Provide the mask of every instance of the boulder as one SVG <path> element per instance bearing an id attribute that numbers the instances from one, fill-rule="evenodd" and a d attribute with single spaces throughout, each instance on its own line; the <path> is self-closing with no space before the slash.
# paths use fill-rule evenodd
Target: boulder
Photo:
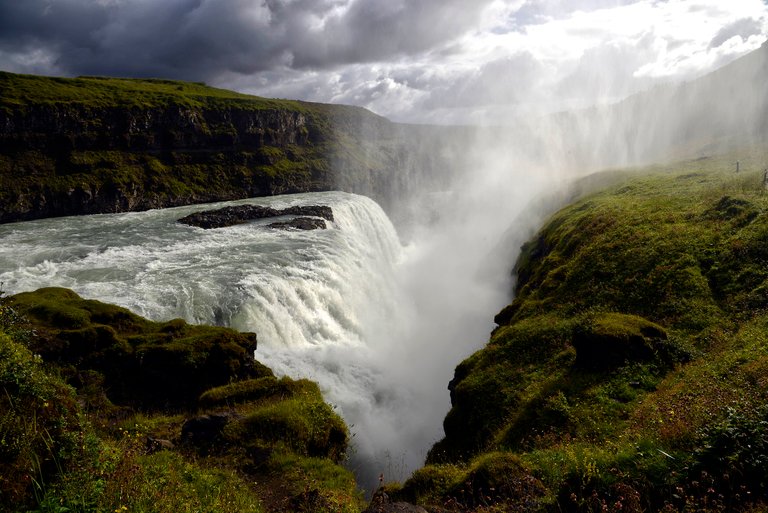
<path id="1" fill-rule="evenodd" d="M 325 220 L 317 218 L 305 217 L 298 217 L 288 221 L 278 222 L 272 223 L 268 225 L 269 228 L 284 229 L 314 230 L 317 229 L 326 229 L 327 227 Z"/>
<path id="2" fill-rule="evenodd" d="M 398 502 L 392 501 L 388 494 L 382 490 L 378 490 L 374 495 L 367 509 L 365 509 L 363 513 L 427 513 L 427 511 L 422 507 L 405 502 Z"/>
<path id="3" fill-rule="evenodd" d="M 172 450 L 176 447 L 174 445 L 171 441 L 164 439 L 160 439 L 149 436 L 147 436 L 146 441 L 146 454 L 152 454 L 158 452 L 162 450 Z"/>
<path id="4" fill-rule="evenodd" d="M 202 446 L 209 445 L 217 441 L 227 423 L 236 418 L 237 414 L 226 412 L 198 416 L 188 420 L 182 425 L 181 432 L 181 440 L 196 446 Z"/>
<path id="5" fill-rule="evenodd" d="M 595 317 L 575 331 L 572 342 L 576 352 L 575 366 L 591 370 L 607 370 L 619 367 L 630 362 L 651 362 L 657 355 L 657 350 L 667 338 L 667 332 L 660 326 L 639 316 L 616 313 L 604 313 Z"/>

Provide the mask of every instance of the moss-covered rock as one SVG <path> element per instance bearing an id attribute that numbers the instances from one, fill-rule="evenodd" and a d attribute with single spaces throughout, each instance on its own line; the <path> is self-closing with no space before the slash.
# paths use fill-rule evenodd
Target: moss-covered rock
<path id="1" fill-rule="evenodd" d="M 431 464 L 418 469 L 406 480 L 401 489 L 396 492 L 396 497 L 400 497 L 409 502 L 421 504 L 435 504 L 444 503 L 458 485 L 462 483 L 466 474 L 465 470 L 458 466 L 450 464 Z"/>
<path id="2" fill-rule="evenodd" d="M 139 405 L 143 407 L 163 407 L 170 404 L 192 405 L 202 392 L 210 388 L 227 384 L 234 380 L 272 376 L 271 371 L 253 358 L 256 347 L 256 335 L 223 328 L 191 325 L 179 319 L 161 323 L 156 323 L 140 317 L 123 308 L 80 297 L 69 289 L 45 288 L 34 292 L 22 293 L 11 298 L 11 304 L 35 326 L 38 335 L 31 343 L 32 349 L 46 360 L 71 369 L 71 380 L 82 381 L 78 376 L 87 371 L 101 373 L 108 396 L 115 403 Z"/>
<path id="3" fill-rule="evenodd" d="M 343 421 L 324 400 L 315 382 L 278 378 L 253 359 L 255 336 L 221 328 L 190 325 L 179 319 L 157 324 L 116 306 L 83 299 L 67 289 L 49 288 L 0 300 L 0 510 L 79 511 L 146 511 L 173 508 L 194 511 L 283 511 L 287 505 L 353 513 L 362 509 L 353 474 L 339 465 L 346 453 L 349 435 Z"/>
<path id="4" fill-rule="evenodd" d="M 284 445 L 292 451 L 303 456 L 328 458 L 337 463 L 345 457 L 348 440 L 348 431 L 343 421 L 324 400 L 316 384 L 304 380 L 295 387 L 285 387 L 294 389 L 290 396 L 256 404 L 247 410 L 244 416 L 227 424 L 223 432 L 223 436 L 227 443 L 249 447 Z M 275 389 L 283 388 L 275 382 Z M 282 380 L 284 388 L 287 380 Z"/>
<path id="5" fill-rule="evenodd" d="M 316 385 L 308 380 L 293 380 L 287 377 L 277 378 L 273 376 L 265 376 L 260 378 L 238 381 L 222 386 L 209 389 L 200 396 L 199 403 L 202 407 L 229 406 L 250 402 L 254 402 L 266 399 L 287 399 L 303 393 L 311 395 L 316 391 Z"/>
<path id="6" fill-rule="evenodd" d="M 656 357 L 657 349 L 667 338 L 667 333 L 662 327 L 638 316 L 614 313 L 605 313 L 590 319 L 590 323 L 578 327 L 573 336 L 573 345 L 576 351 L 575 365 L 586 369 L 603 370 L 611 370 L 631 362 L 650 362 Z"/>
<path id="7" fill-rule="evenodd" d="M 419 504 L 428 505 L 442 504 L 460 511 L 481 511 L 483 507 L 493 507 L 500 511 L 535 511 L 547 491 L 541 481 L 532 475 L 530 471 L 519 457 L 509 452 L 489 452 L 476 457 L 469 465 L 428 465 L 416 471 L 404 484 L 401 490 L 395 492 L 393 496 Z"/>
<path id="8" fill-rule="evenodd" d="M 454 486 L 449 492 L 450 496 L 457 497 L 461 503 L 469 507 L 474 508 L 491 503 L 502 503 L 510 510 L 518 510 L 535 509 L 536 504 L 547 491 L 540 480 L 531 475 L 530 471 L 516 455 L 506 452 L 491 452 L 483 455 L 474 460 L 465 477 L 464 482 Z"/>
<path id="9" fill-rule="evenodd" d="M 428 465 L 402 487 L 410 499 L 434 508 L 451 496 L 470 511 L 543 509 L 549 511 L 764 510 L 763 473 L 757 467 L 768 458 L 760 426 L 765 426 L 765 406 L 768 401 L 768 338 L 762 330 L 767 323 L 768 205 L 760 172 L 734 175 L 724 171 L 735 158 L 731 155 L 655 168 L 582 199 L 556 213 L 524 247 L 515 267 L 518 279 L 515 299 L 495 317 L 498 324 L 486 346 L 459 364 L 450 385 L 452 407 L 444 420 L 445 438 L 434 445 L 427 458 Z M 480 490 L 505 488 L 498 476 L 518 476 L 531 486 L 520 495 L 535 498 L 531 503 L 509 502 Z M 753 150 L 753 166 L 762 165 L 767 153 Z M 450 481 L 466 494 L 462 503 Z"/>

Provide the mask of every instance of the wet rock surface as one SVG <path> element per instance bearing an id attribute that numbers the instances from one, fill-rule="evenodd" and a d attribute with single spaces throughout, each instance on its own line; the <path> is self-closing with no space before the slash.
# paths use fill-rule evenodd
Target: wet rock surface
<path id="1" fill-rule="evenodd" d="M 298 217 L 288 221 L 272 223 L 268 225 L 269 228 L 282 229 L 296 229 L 303 230 L 326 229 L 327 227 L 325 220 L 317 218 L 307 217 Z"/>
<path id="2" fill-rule="evenodd" d="M 179 219 L 180 223 L 207 229 L 231 226 L 246 223 L 253 220 L 292 215 L 301 216 L 289 221 L 283 221 L 270 224 L 269 227 L 276 228 L 294 228 L 307 230 L 327 228 L 324 220 L 330 221 L 334 220 L 332 209 L 328 206 L 312 205 L 287 207 L 283 209 L 276 209 L 269 207 L 254 205 L 241 205 L 194 213 Z"/>

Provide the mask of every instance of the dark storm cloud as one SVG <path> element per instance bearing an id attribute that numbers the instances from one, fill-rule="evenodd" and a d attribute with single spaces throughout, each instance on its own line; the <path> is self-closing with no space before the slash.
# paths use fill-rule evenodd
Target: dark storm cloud
<path id="1" fill-rule="evenodd" d="M 476 0 L 470 3 L 463 0 L 386 0 L 356 0 L 345 15 L 331 19 L 320 38 L 315 38 L 296 55 L 296 62 L 298 66 L 323 64 L 329 62 L 343 63 L 377 61 L 397 56 L 419 53 L 454 39 L 472 27 L 476 22 L 480 13 L 490 0 Z"/>
<path id="2" fill-rule="evenodd" d="M 50 54 L 57 69 L 73 74 L 95 74 L 170 77 L 192 79 L 211 79 L 225 72 L 248 74 L 281 67 L 306 68 L 323 68 L 335 65 L 391 59 L 425 51 L 458 37 L 472 26 L 489 0 L 466 2 L 462 0 L 353 0 L 126 0 L 0 0 L 0 56 L 17 57 L 34 49 Z"/>
<path id="3" fill-rule="evenodd" d="M 270 67 L 283 58 L 284 50 L 278 34 L 271 30 L 270 10 L 265 6 L 237 0 L 215 2 L 200 0 L 109 2 L 95 2 L 88 0 L 4 0 L 0 5 L 0 48 L 9 54 L 33 46 L 45 49 L 55 55 L 57 67 L 70 73 L 116 74 L 140 76 L 158 75 L 185 78 L 208 78 L 226 69 L 246 73 Z"/>

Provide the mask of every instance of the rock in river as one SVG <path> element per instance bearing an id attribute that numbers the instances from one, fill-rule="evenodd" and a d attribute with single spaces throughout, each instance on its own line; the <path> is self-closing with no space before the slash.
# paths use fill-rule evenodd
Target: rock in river
<path id="1" fill-rule="evenodd" d="M 207 229 L 231 226 L 248 222 L 254 220 L 288 215 L 303 216 L 286 223 L 274 223 L 269 226 L 280 228 L 292 227 L 302 229 L 309 229 L 326 228 L 325 222 L 320 223 L 306 216 L 321 218 L 330 221 L 334 221 L 332 209 L 328 206 L 316 205 L 293 206 L 282 209 L 276 209 L 269 207 L 254 205 L 240 205 L 238 206 L 230 206 L 215 210 L 204 211 L 191 214 L 178 220 L 181 223 Z M 313 220 L 313 224 L 302 220 Z"/>

